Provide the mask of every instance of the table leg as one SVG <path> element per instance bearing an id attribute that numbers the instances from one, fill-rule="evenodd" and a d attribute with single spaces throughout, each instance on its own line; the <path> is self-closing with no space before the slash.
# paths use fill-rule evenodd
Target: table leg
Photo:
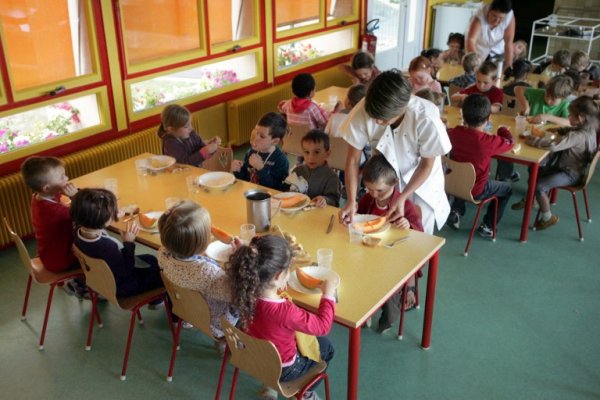
<path id="1" fill-rule="evenodd" d="M 528 238 L 528 234 L 531 212 L 533 207 L 533 203 L 539 167 L 539 164 L 535 163 L 530 165 L 529 172 L 529 177 L 528 188 L 521 229 L 521 233 L 520 240 L 522 243 L 526 243 Z"/>
<path id="2" fill-rule="evenodd" d="M 429 261 L 428 277 L 427 282 L 427 288 L 425 309 L 423 327 L 421 348 L 429 349 L 431 340 L 431 333 L 435 296 L 435 291 L 437 278 L 439 258 L 439 250 L 434 254 Z"/>
<path id="3" fill-rule="evenodd" d="M 349 337 L 348 368 L 347 398 L 349 400 L 354 400 L 358 399 L 358 383 L 359 367 L 360 345 L 361 326 L 357 328 L 350 328 Z"/>

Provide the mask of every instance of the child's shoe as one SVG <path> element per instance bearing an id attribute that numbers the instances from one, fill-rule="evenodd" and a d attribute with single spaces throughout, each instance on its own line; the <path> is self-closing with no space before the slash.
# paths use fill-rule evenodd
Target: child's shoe
<path id="1" fill-rule="evenodd" d="M 157 310 L 161 308 L 163 304 L 164 303 L 162 299 L 158 299 L 153 301 L 148 304 L 148 309 L 151 310 Z"/>
<path id="2" fill-rule="evenodd" d="M 305 392 L 302 398 L 304 400 L 321 400 L 315 391 L 308 391 L 306 392 Z"/>
<path id="3" fill-rule="evenodd" d="M 493 238 L 493 233 L 492 229 L 485 224 L 481 224 L 477 230 L 478 233 L 481 237 L 486 238 Z"/>
<path id="4" fill-rule="evenodd" d="M 525 198 L 522 198 L 521 200 L 516 203 L 512 204 L 511 207 L 512 210 L 521 210 L 525 208 Z"/>
<path id="5" fill-rule="evenodd" d="M 70 280 L 72 281 L 68 281 L 61 286 L 62 289 L 67 295 L 72 296 L 76 294 L 77 292 L 72 282 L 74 281 Z"/>
<path id="6" fill-rule="evenodd" d="M 192 324 L 186 321 L 182 321 L 182 328 L 185 329 L 192 329 L 195 327 Z"/>
<path id="7" fill-rule="evenodd" d="M 225 352 L 227 347 L 227 343 L 225 338 L 223 336 L 222 338 L 216 339 L 214 343 L 215 347 L 217 350 L 220 356 L 223 356 Z"/>
<path id="8" fill-rule="evenodd" d="M 445 224 L 455 230 L 458 230 L 460 226 L 460 216 L 458 212 L 452 209 Z"/>
<path id="9" fill-rule="evenodd" d="M 549 219 L 545 221 L 541 219 L 537 220 L 534 225 L 534 229 L 537 230 L 543 230 L 548 228 L 554 225 L 559 221 L 559 217 L 556 215 L 552 215 Z"/>
<path id="10" fill-rule="evenodd" d="M 265 386 L 263 386 L 259 392 L 258 395 L 261 399 L 268 400 L 277 400 L 278 396 L 278 392 L 275 390 L 269 387 Z"/>

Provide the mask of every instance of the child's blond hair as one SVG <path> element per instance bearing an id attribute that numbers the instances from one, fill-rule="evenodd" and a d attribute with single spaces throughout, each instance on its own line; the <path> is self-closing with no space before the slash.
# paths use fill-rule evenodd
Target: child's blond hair
<path id="1" fill-rule="evenodd" d="M 568 68 L 571 63 L 571 56 L 569 51 L 565 49 L 560 49 L 562 50 L 559 50 L 554 54 L 552 59 L 552 63 L 560 66 L 563 68 Z"/>
<path id="2" fill-rule="evenodd" d="M 546 87 L 546 91 L 547 95 L 554 99 L 560 98 L 564 99 L 572 93 L 573 89 L 573 83 L 571 78 L 565 75 L 558 75 L 552 78 L 551 78 Z"/>
<path id="3" fill-rule="evenodd" d="M 579 50 L 577 50 L 572 54 L 571 59 L 571 66 L 577 70 L 579 71 L 580 70 L 586 67 L 589 63 L 589 58 L 588 54 L 583 51 Z"/>
<path id="4" fill-rule="evenodd" d="M 445 95 L 441 93 L 437 92 L 435 92 L 429 88 L 423 88 L 415 93 L 414 95 L 425 99 L 430 101 L 437 106 L 440 107 L 444 104 L 445 99 Z"/>
<path id="5" fill-rule="evenodd" d="M 470 74 L 472 73 L 480 66 L 481 62 L 481 55 L 480 57 L 476 52 L 466 53 L 462 60 L 462 65 L 465 72 Z"/>
<path id="6" fill-rule="evenodd" d="M 186 108 L 177 104 L 166 105 L 161 114 L 161 123 L 158 129 L 157 135 L 158 133 L 159 138 L 163 138 L 168 133 L 166 129 L 170 127 L 174 129 L 178 129 L 185 126 L 191 119 L 191 115 L 190 111 Z"/>
<path id="7" fill-rule="evenodd" d="M 23 179 L 26 184 L 32 191 L 37 192 L 42 191 L 44 186 L 48 183 L 48 173 L 52 170 L 58 167 L 64 166 L 63 161 L 55 157 L 47 157 L 33 156 L 26 159 L 21 166 L 21 172 Z"/>
<path id="8" fill-rule="evenodd" d="M 211 233 L 211 219 L 207 210 L 201 206 L 191 201 L 187 200 L 179 203 L 168 210 L 160 217 L 158 226 L 162 245 L 170 252 L 176 256 L 183 258 L 188 258 L 204 252 L 210 243 Z"/>

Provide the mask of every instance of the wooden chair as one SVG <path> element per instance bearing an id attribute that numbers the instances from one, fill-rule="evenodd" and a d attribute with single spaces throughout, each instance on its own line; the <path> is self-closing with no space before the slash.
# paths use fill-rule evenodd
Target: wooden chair
<path id="1" fill-rule="evenodd" d="M 128 360 L 135 323 L 136 315 L 139 320 L 140 325 L 144 323 L 140 312 L 140 308 L 155 300 L 163 299 L 165 296 L 165 291 L 164 287 L 153 289 L 140 294 L 128 297 L 117 297 L 116 292 L 117 292 L 116 283 L 112 272 L 104 260 L 90 257 L 85 254 L 75 245 L 73 245 L 73 252 L 79 260 L 86 278 L 86 283 L 90 292 L 93 306 L 85 349 L 90 352 L 92 339 L 94 315 L 96 315 L 99 321 L 99 314 L 97 306 L 98 300 L 98 294 L 104 297 L 110 303 L 121 309 L 131 312 L 130 325 L 120 379 L 125 381 Z M 167 315 L 170 321 L 170 315 L 167 311 Z M 172 324 L 169 323 L 172 333 Z"/>
<path id="2" fill-rule="evenodd" d="M 161 277 L 169 296 L 168 297 L 172 307 L 172 313 L 176 315 L 179 319 L 174 335 L 174 340 L 171 359 L 167 377 L 167 381 L 171 382 L 172 380 L 176 355 L 179 348 L 179 341 L 182 324 L 184 320 L 192 324 L 196 328 L 208 336 L 214 339 L 211 331 L 210 324 L 211 317 L 209 307 L 206 301 L 200 292 L 178 286 L 169 280 L 161 270 Z M 219 400 L 226 366 L 227 356 L 227 351 L 223 357 L 216 398 Z"/>
<path id="3" fill-rule="evenodd" d="M 580 242 L 584 240 L 581 224 L 581 220 L 578 207 L 577 197 L 576 193 L 580 190 L 583 194 L 587 217 L 587 222 L 590 223 L 592 222 L 587 193 L 587 186 L 590 182 L 600 158 L 600 151 L 597 151 L 591 161 L 588 167 L 586 177 L 581 183 L 577 185 L 557 187 L 551 191 L 554 192 L 557 190 L 563 190 L 567 191 L 571 194 L 573 202 L 575 213 L 579 237 Z M 539 209 L 535 220 L 537 221 L 540 216 L 540 211 Z M 554 198 L 556 193 L 550 193 L 550 197 Z"/>
<path id="4" fill-rule="evenodd" d="M 495 205 L 493 225 L 492 229 L 493 233 L 492 241 L 496 241 L 496 225 L 498 206 L 498 200 L 496 196 L 492 196 L 482 200 L 475 200 L 471 193 L 473 187 L 476 179 L 475 170 L 471 163 L 454 161 L 447 157 L 443 157 L 443 161 L 446 167 L 445 186 L 446 193 L 453 196 L 464 200 L 477 206 L 477 212 L 473 222 L 468 241 L 463 255 L 467 257 L 469 249 L 483 206 L 489 202 L 493 201 Z"/>
<path id="5" fill-rule="evenodd" d="M 21 320 L 25 321 L 32 281 L 42 285 L 48 285 L 50 286 L 39 344 L 39 350 L 43 350 L 46 330 L 55 287 L 77 277 L 83 277 L 83 271 L 80 269 L 74 269 L 61 272 L 53 272 L 45 269 L 39 257 L 31 258 L 27 249 L 22 240 L 11 227 L 6 217 L 3 217 L 4 224 L 16 246 L 22 263 L 28 274 L 28 279 L 26 289 L 25 297 L 22 309 Z"/>
<path id="6" fill-rule="evenodd" d="M 330 146 L 331 154 L 326 163 L 332 168 L 337 170 L 344 171 L 348 149 L 349 144 L 341 137 L 336 137 L 330 136 Z"/>
<path id="7" fill-rule="evenodd" d="M 202 164 L 202 168 L 213 171 L 219 171 L 230 172 L 231 163 L 233 159 L 233 152 L 232 148 L 228 147 L 221 147 L 219 146 L 217 150 L 213 155 L 213 156 L 206 160 Z"/>
<path id="8" fill-rule="evenodd" d="M 294 381 L 284 382 L 279 381 L 282 369 L 280 356 L 276 348 L 270 341 L 254 338 L 244 333 L 229 323 L 226 319 L 222 318 L 222 325 L 231 355 L 230 363 L 235 367 L 231 385 L 230 400 L 234 398 L 238 374 L 240 370 L 257 379 L 266 386 L 274 389 L 286 398 L 295 397 L 300 400 L 304 393 L 320 380 L 324 379 L 326 394 L 326 399 L 330 399 L 330 394 L 328 376 L 325 371 L 327 364 L 323 361 L 317 364 L 303 376 Z"/>
<path id="9" fill-rule="evenodd" d="M 298 156 L 302 156 L 302 150 L 301 143 L 302 137 L 311 129 L 306 125 L 295 125 L 289 124 L 289 132 L 284 136 L 283 140 L 282 149 L 285 153 L 294 155 Z"/>

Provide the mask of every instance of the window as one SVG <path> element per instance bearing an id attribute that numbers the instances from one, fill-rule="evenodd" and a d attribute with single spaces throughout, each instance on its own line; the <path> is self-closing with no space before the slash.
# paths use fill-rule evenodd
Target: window
<path id="1" fill-rule="evenodd" d="M 258 42 L 258 38 L 257 27 L 259 26 L 258 17 L 257 2 L 250 0 L 208 0 L 208 17 L 209 31 L 211 47 L 219 49 L 219 46 L 229 46 L 233 43 Z"/>
<path id="2" fill-rule="evenodd" d="M 324 27 L 323 8 L 323 0 L 274 0 L 276 13 L 275 14 L 277 37 L 283 37 L 292 35 L 297 33 Z"/>
<path id="3" fill-rule="evenodd" d="M 328 25 L 336 24 L 338 21 L 348 23 L 346 22 L 354 21 L 358 19 L 358 4 L 357 0 L 326 0 L 326 6 Z"/>

